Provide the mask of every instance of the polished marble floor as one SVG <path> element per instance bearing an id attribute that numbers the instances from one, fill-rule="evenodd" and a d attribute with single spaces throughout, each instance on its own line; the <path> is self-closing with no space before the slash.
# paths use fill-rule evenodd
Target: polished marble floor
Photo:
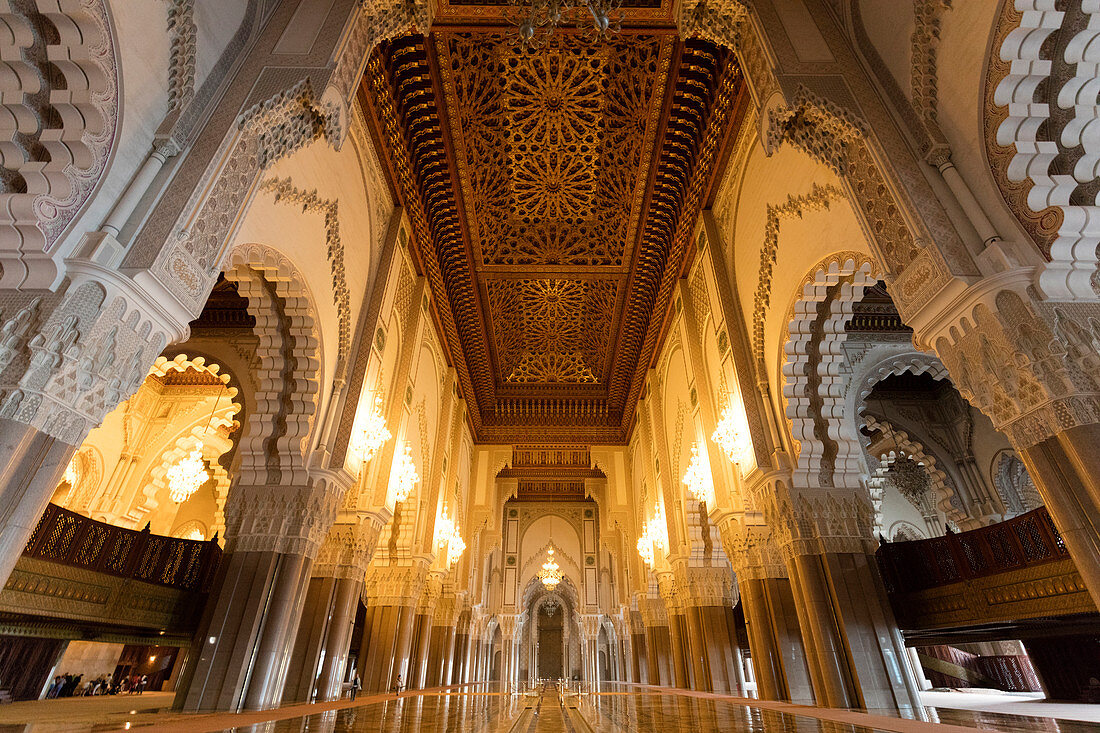
<path id="1" fill-rule="evenodd" d="M 564 710 L 557 688 L 550 686 L 531 695 L 504 695 L 486 684 L 395 695 L 377 695 L 314 705 L 291 705 L 268 711 L 236 714 L 217 713 L 189 715 L 170 711 L 171 694 L 126 698 L 90 698 L 22 703 L 0 707 L 0 733 L 96 733 L 144 728 L 159 733 L 337 733 L 458 731 L 474 733 L 568 733 L 656 731 L 660 733 L 708 733 L 712 731 L 746 731 L 757 733 L 974 733 L 975 729 L 1011 733 L 1100 733 L 1100 724 L 970 710 L 932 708 L 916 713 L 834 710 L 608 682 L 599 694 L 580 695 L 577 712 Z"/>

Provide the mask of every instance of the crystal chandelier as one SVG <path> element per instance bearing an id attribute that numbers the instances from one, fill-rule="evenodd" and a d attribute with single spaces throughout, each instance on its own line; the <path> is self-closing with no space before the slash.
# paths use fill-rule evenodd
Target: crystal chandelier
<path id="1" fill-rule="evenodd" d="M 448 566 L 453 566 L 457 563 L 465 549 L 466 545 L 458 529 L 457 525 L 448 515 L 444 507 L 436 520 L 435 537 L 436 544 L 441 548 L 445 545 L 447 549 L 447 558 Z"/>
<path id="2" fill-rule="evenodd" d="M 547 560 L 543 564 L 537 576 L 547 590 L 553 591 L 563 579 L 563 575 L 558 564 L 554 559 L 554 550 L 552 546 L 547 549 Z"/>
<path id="3" fill-rule="evenodd" d="M 609 34 L 621 32 L 623 16 L 621 9 L 622 0 L 507 0 L 514 9 L 508 16 L 516 26 L 520 45 L 527 48 L 540 47 L 553 35 L 560 25 L 574 24 L 593 40 L 606 38 Z"/>
<path id="4" fill-rule="evenodd" d="M 359 446 L 363 463 L 369 462 L 379 448 L 392 437 L 390 432 L 387 428 L 385 420 L 381 412 L 382 397 L 378 395 L 372 410 L 366 419 L 360 434 Z"/>
<path id="5" fill-rule="evenodd" d="M 741 422 L 731 401 L 722 412 L 720 419 L 711 438 L 723 451 L 729 460 L 743 469 L 751 461 L 752 447 L 751 442 L 744 434 L 741 429 Z"/>
<path id="6" fill-rule="evenodd" d="M 692 445 L 692 458 L 683 478 L 683 482 L 696 500 L 707 505 L 709 508 L 713 508 L 715 501 L 713 487 L 709 471 L 704 465 L 696 443 Z"/>
<path id="7" fill-rule="evenodd" d="M 667 553 L 667 528 L 663 505 L 658 503 L 653 517 L 644 523 L 641 535 L 637 543 L 637 548 L 639 553 L 646 565 L 652 568 L 655 561 L 655 548 L 659 548 L 663 554 Z"/>
<path id="8" fill-rule="evenodd" d="M 541 608 L 546 616 L 553 616 L 560 606 L 556 598 L 548 597 L 542 604 Z"/>
<path id="9" fill-rule="evenodd" d="M 202 460 L 202 445 L 201 443 L 186 457 L 182 458 L 167 470 L 166 475 L 167 476 L 170 500 L 180 505 L 193 495 L 210 477 L 209 473 Z"/>
<path id="10" fill-rule="evenodd" d="M 405 444 L 403 452 L 400 456 L 394 470 L 396 474 L 396 484 L 394 496 L 395 503 L 400 503 L 406 500 L 414 487 L 420 480 L 411 456 L 411 446 Z"/>

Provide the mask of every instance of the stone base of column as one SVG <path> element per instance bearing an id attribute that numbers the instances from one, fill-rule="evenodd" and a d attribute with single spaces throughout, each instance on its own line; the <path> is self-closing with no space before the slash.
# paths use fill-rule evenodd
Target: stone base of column
<path id="1" fill-rule="evenodd" d="M 738 665 L 739 656 L 733 608 L 725 606 L 698 606 L 687 608 L 685 615 L 688 621 L 694 671 L 694 689 L 700 691 L 740 695 L 744 693 L 743 685 Z"/>
<path id="2" fill-rule="evenodd" d="M 1093 424 L 1068 429 L 1053 437 L 1019 452 L 1030 476 L 1036 485 L 1094 602 L 1100 607 L 1100 449 L 1100 425 Z"/>
<path id="3" fill-rule="evenodd" d="M 807 653 L 817 704 L 835 707 L 879 708 L 907 708 L 918 704 L 916 689 L 903 657 L 905 653 L 873 556 L 861 553 L 829 553 L 822 555 L 795 555 L 789 564 L 796 601 L 799 605 L 803 640 Z"/>
<path id="4" fill-rule="evenodd" d="M 311 561 L 304 557 L 273 552 L 234 552 L 224 556 L 196 638 L 196 647 L 189 658 L 189 668 L 182 674 L 174 705 L 185 711 L 258 709 L 272 707 L 280 703 L 291 644 L 300 616 Z"/>
<path id="5" fill-rule="evenodd" d="M 358 669 L 364 692 L 376 693 L 387 692 L 392 689 L 399 674 L 404 683 L 408 684 L 408 661 L 416 609 L 410 606 L 370 606 L 367 611 L 358 654 Z"/>
<path id="6" fill-rule="evenodd" d="M 652 685 L 671 686 L 675 683 L 672 666 L 671 633 L 667 625 L 646 626 L 647 672 L 647 682 Z"/>
<path id="7" fill-rule="evenodd" d="M 814 697 L 801 636 L 798 618 L 790 582 L 785 578 L 765 578 L 761 579 L 739 579 L 739 586 L 749 637 L 751 656 L 759 697 L 766 700 L 787 701 L 802 704 L 813 704 Z"/>
<path id="8" fill-rule="evenodd" d="M 75 446 L 60 441 L 25 424 L 3 419 L 0 423 L 0 588 L 6 582 L 40 518 L 63 477 L 66 468 L 76 450 Z"/>

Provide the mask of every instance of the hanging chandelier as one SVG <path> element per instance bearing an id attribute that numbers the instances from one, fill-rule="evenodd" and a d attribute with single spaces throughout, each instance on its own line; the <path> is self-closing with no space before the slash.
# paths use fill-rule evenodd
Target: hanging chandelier
<path id="1" fill-rule="evenodd" d="M 394 470 L 396 474 L 396 484 L 394 495 L 395 503 L 400 503 L 406 500 L 414 487 L 420 480 L 411 456 L 411 446 L 405 444 L 403 452 L 400 456 Z"/>
<path id="2" fill-rule="evenodd" d="M 543 585 L 548 590 L 553 591 L 563 579 L 563 575 L 558 564 L 554 559 L 554 550 L 552 546 L 547 549 L 547 560 L 543 564 L 537 576 Z"/>
<path id="3" fill-rule="evenodd" d="M 741 423 L 731 400 L 722 413 L 720 419 L 711 438 L 723 451 L 729 460 L 743 469 L 751 460 L 752 447 L 751 442 L 741 430 Z"/>
<path id="4" fill-rule="evenodd" d="M 448 515 L 444 507 L 436 520 L 435 537 L 436 544 L 442 549 L 446 545 L 448 566 L 453 566 L 457 563 L 465 549 L 466 545 L 460 533 L 457 525 Z"/>
<path id="5" fill-rule="evenodd" d="M 709 471 L 704 465 L 696 443 L 692 445 L 692 458 L 683 478 L 683 482 L 696 500 L 707 505 L 708 508 L 713 508 L 715 500 L 713 488 Z"/>
<path id="6" fill-rule="evenodd" d="M 541 607 L 543 613 L 547 616 L 553 616 L 560 606 L 556 598 L 550 597 L 544 600 Z"/>
<path id="7" fill-rule="evenodd" d="M 507 0 L 514 10 L 508 15 L 517 28 L 518 39 L 521 46 L 527 48 L 538 48 L 545 44 L 560 26 L 569 24 L 578 27 L 587 36 L 593 40 L 606 38 L 611 34 L 620 32 L 622 27 L 622 0 Z"/>
<path id="8" fill-rule="evenodd" d="M 382 398 L 379 394 L 375 400 L 371 413 L 367 416 L 360 435 L 359 446 L 363 463 L 368 463 L 381 446 L 392 437 L 381 411 Z"/>
<path id="9" fill-rule="evenodd" d="M 200 442 L 195 449 L 168 469 L 166 473 L 170 499 L 177 504 L 181 504 L 191 497 L 211 477 L 202 460 L 202 446 Z"/>
<path id="10" fill-rule="evenodd" d="M 653 517 L 644 523 L 641 535 L 638 540 L 637 547 L 639 554 L 647 566 L 651 568 L 655 565 L 656 549 L 660 549 L 663 554 L 667 553 L 667 528 L 663 505 L 658 503 Z"/>

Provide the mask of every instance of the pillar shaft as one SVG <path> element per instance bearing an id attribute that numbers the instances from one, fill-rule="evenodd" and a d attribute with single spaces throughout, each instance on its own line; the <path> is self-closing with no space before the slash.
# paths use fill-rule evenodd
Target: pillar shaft
<path id="1" fill-rule="evenodd" d="M 355 617 L 363 584 L 361 580 L 350 578 L 337 579 L 333 598 L 332 609 L 323 649 L 323 658 L 317 678 L 314 698 L 319 701 L 328 701 L 340 698 L 342 691 Z"/>

